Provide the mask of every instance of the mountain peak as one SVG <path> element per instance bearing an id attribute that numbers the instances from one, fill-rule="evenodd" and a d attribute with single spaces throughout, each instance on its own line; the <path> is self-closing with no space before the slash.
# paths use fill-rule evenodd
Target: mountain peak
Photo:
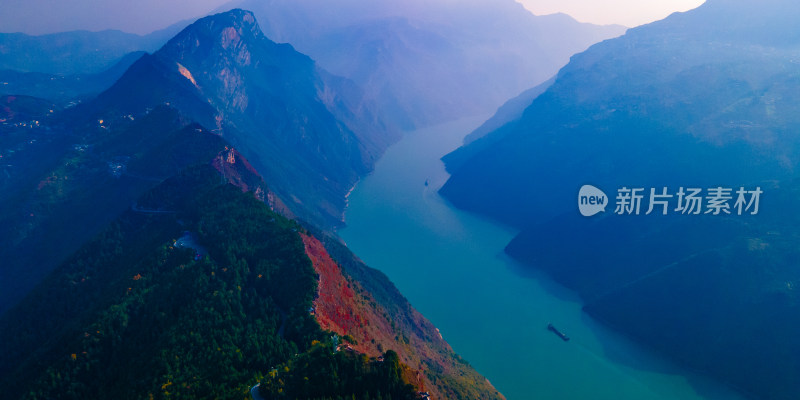
<path id="1" fill-rule="evenodd" d="M 222 35 L 223 42 L 229 43 L 237 37 L 245 37 L 260 38 L 264 37 L 254 15 L 251 11 L 240 9 L 233 9 L 226 12 L 213 15 L 200 19 L 194 24 L 205 28 Z"/>
<path id="2" fill-rule="evenodd" d="M 188 119 L 199 123 L 224 137 L 242 152 L 276 189 L 276 195 L 291 200 L 287 205 L 296 215 L 324 226 L 340 225 L 345 195 L 360 175 L 366 173 L 392 136 L 379 121 L 373 116 L 369 102 L 364 102 L 361 90 L 349 82 L 331 75 L 319 68 L 311 58 L 295 50 L 291 45 L 275 43 L 262 33 L 253 13 L 239 8 L 200 19 L 187 27 L 151 56 L 143 57 L 111 88 L 100 96 L 95 103 L 99 110 L 111 110 L 112 114 L 141 113 L 159 104 L 168 104 Z M 325 207 L 310 206 L 324 201 Z"/>
<path id="3" fill-rule="evenodd" d="M 236 8 L 225 12 L 212 15 L 200 19 L 188 27 L 195 29 L 206 29 L 215 32 L 225 32 L 234 29 L 241 35 L 263 36 L 253 13 L 250 11 Z"/>
<path id="4" fill-rule="evenodd" d="M 167 43 L 158 53 L 171 53 L 181 59 L 190 54 L 201 54 L 205 56 L 213 54 L 212 49 L 227 51 L 236 56 L 236 62 L 247 66 L 250 62 L 250 54 L 247 49 L 248 45 L 259 42 L 272 43 L 262 32 L 252 12 L 240 9 L 232 9 L 232 10 L 202 18 L 186 28 Z"/>

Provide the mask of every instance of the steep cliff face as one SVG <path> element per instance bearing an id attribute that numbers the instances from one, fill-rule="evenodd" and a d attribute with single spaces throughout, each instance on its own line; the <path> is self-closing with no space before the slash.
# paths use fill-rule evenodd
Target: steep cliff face
<path id="1" fill-rule="evenodd" d="M 488 135 L 498 140 L 483 147 L 480 140 L 449 156 L 459 161 L 441 192 L 459 207 L 477 211 L 520 228 L 522 232 L 507 246 L 507 253 L 581 293 L 589 313 L 684 364 L 728 382 L 759 398 L 792 399 L 800 396 L 799 367 L 792 355 L 800 353 L 797 282 L 797 221 L 796 204 L 800 158 L 800 83 L 797 64 L 800 32 L 794 22 L 800 14 L 800 5 L 789 0 L 773 0 L 756 4 L 741 0 L 709 0 L 697 9 L 629 30 L 625 36 L 600 43 L 577 55 L 559 73 L 553 85 L 529 104 L 522 116 Z M 576 204 L 578 189 L 589 183 L 607 191 L 609 204 L 605 212 L 590 218 L 581 217 Z M 616 215 L 614 207 L 624 202 L 624 188 L 645 188 L 641 212 Z M 681 211 L 681 188 L 702 188 L 701 216 Z M 740 191 L 763 191 L 758 215 L 735 210 Z M 716 187 L 730 190 L 729 209 L 716 215 L 707 207 Z M 657 201 L 668 198 L 667 215 L 661 215 Z M 650 204 L 655 206 L 652 215 L 645 215 Z M 669 197 L 656 196 L 666 190 Z"/>
<path id="2" fill-rule="evenodd" d="M 331 227 L 341 224 L 345 195 L 358 178 L 369 171 L 386 146 L 398 137 L 395 131 L 381 122 L 359 88 L 348 80 L 336 77 L 319 68 L 313 60 L 295 51 L 291 45 L 272 42 L 262 32 L 252 13 L 241 10 L 234 10 L 198 20 L 173 38 L 157 52 L 143 57 L 133 65 L 117 83 L 86 108 L 99 115 L 138 114 L 158 104 L 168 103 L 190 119 L 214 130 L 242 152 L 298 217 L 320 226 Z"/>
<path id="3" fill-rule="evenodd" d="M 352 343 L 341 346 L 376 358 L 388 349 L 396 351 L 402 361 L 416 371 L 416 377 L 423 383 L 422 387 L 438 399 L 505 399 L 502 395 L 483 377 L 457 356 L 432 324 L 397 293 L 393 301 L 387 301 L 388 297 L 376 297 L 365 289 L 365 283 L 355 279 L 332 258 L 323 244 L 312 236 L 302 235 L 305 250 L 319 276 L 318 295 L 314 302 L 313 313 L 322 328 L 354 339 Z M 379 277 L 373 281 L 382 286 L 381 291 L 392 292 L 398 291 L 385 277 L 381 280 L 381 274 L 361 264 L 350 266 Z M 361 263 L 353 259 L 353 263 Z"/>

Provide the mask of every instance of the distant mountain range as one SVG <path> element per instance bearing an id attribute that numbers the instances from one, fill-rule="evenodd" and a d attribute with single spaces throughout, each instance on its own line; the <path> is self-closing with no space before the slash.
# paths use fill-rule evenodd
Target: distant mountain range
<path id="1" fill-rule="evenodd" d="M 0 33 L 0 95 L 22 95 L 45 98 L 63 106 L 91 98 L 110 87 L 126 71 L 129 66 L 146 52 L 154 52 L 191 22 L 185 21 L 147 35 L 138 35 L 112 30 L 95 32 L 83 31 L 74 31 L 36 36 L 19 33 Z"/>
<path id="2" fill-rule="evenodd" d="M 227 5 L 253 10 L 268 37 L 278 42 L 288 42 L 317 61 L 330 72 L 351 79 L 365 89 L 367 98 L 380 105 L 389 120 L 408 128 L 446 121 L 492 110 L 524 89 L 547 80 L 576 53 L 601 40 L 617 36 L 624 32 L 625 27 L 582 24 L 565 15 L 534 16 L 513 0 L 481 0 L 465 2 L 412 0 L 403 2 L 350 0 L 323 2 L 308 0 L 236 0 Z"/>
<path id="3" fill-rule="evenodd" d="M 625 36 L 600 43 L 577 55 L 558 74 L 552 86 L 532 100 L 522 114 L 496 130 L 445 157 L 452 175 L 440 192 L 458 206 L 488 215 L 523 230 L 505 249 L 510 255 L 548 273 L 565 285 L 581 292 L 592 315 L 688 366 L 710 374 L 758 398 L 791 399 L 800 395 L 796 354 L 800 354 L 797 284 L 796 221 L 797 169 L 800 163 L 798 53 L 800 31 L 794 22 L 800 14 L 800 7 L 793 2 L 776 0 L 758 4 L 736 0 L 710 0 L 696 10 L 675 14 L 664 20 L 630 30 Z M 650 189 L 668 187 L 674 197 L 680 187 L 764 189 L 759 215 L 688 216 L 673 212 L 666 216 L 613 216 L 618 188 L 648 188 L 640 213 L 645 214 Z M 586 183 L 605 189 L 610 203 L 604 213 L 592 218 L 581 217 L 577 209 L 578 189 Z"/>
<path id="4" fill-rule="evenodd" d="M 75 31 L 34 36 L 21 33 L 0 33 L 0 70 L 13 70 L 19 72 L 32 72 L 56 75 L 89 74 L 98 73 L 111 67 L 127 54 L 133 52 L 146 51 L 150 52 L 155 51 L 186 26 L 190 23 L 186 21 L 177 23 L 169 27 L 144 36 L 113 30 L 95 32 L 83 31 Z"/>
<path id="5" fill-rule="evenodd" d="M 6 95 L 17 96 L 22 95 L 47 99 L 57 103 L 63 107 L 77 104 L 82 101 L 94 98 L 100 93 L 113 85 L 135 61 L 145 54 L 142 50 L 126 54 L 115 64 L 105 70 L 95 73 L 79 73 L 66 75 L 37 72 L 22 72 L 15 70 L 0 70 L 0 95 Z"/>

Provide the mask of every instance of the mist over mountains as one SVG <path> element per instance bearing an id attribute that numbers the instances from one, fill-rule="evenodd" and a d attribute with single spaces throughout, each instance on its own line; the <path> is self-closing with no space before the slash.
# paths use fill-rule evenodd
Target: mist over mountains
<path id="1" fill-rule="evenodd" d="M 625 27 L 582 24 L 565 15 L 535 16 L 513 1 L 426 1 L 414 0 L 405 2 L 348 0 L 335 2 L 272 0 L 236 0 L 229 5 L 252 10 L 261 23 L 267 36 L 276 41 L 292 43 L 298 50 L 312 57 L 330 72 L 351 79 L 365 89 L 368 98 L 380 105 L 389 119 L 407 128 L 445 121 L 491 110 L 522 91 L 551 77 L 574 54 L 594 43 L 624 33 Z"/>
<path id="2" fill-rule="evenodd" d="M 97 73 L 109 68 L 128 53 L 143 51 L 155 51 L 181 30 L 189 23 L 179 23 L 146 35 L 139 35 L 113 30 L 96 32 L 82 31 L 75 31 L 35 36 L 19 33 L 0 33 L 0 70 L 12 70 L 20 72 L 33 72 L 62 75 L 85 74 Z"/>
<path id="3" fill-rule="evenodd" d="M 137 35 L 114 30 L 108 30 L 96 32 L 74 31 L 35 36 L 19 33 L 0 33 L 0 95 L 25 95 L 48 99 L 64 106 L 92 98 L 109 87 L 120 78 L 130 65 L 145 53 L 155 51 L 186 26 L 190 21 L 176 23 L 166 28 L 144 35 Z"/>
<path id="4" fill-rule="evenodd" d="M 515 1 L 427 2 L 417 1 L 398 4 L 386 1 L 366 2 L 355 0 L 328 2 L 306 1 L 236 0 L 219 9 L 223 11 L 237 7 L 254 11 L 267 37 L 276 42 L 290 44 L 319 63 L 327 71 L 354 81 L 365 91 L 365 99 L 378 105 L 385 120 L 402 128 L 423 126 L 493 109 L 522 91 L 551 77 L 575 53 L 598 41 L 620 35 L 626 28 L 619 26 L 602 26 L 580 23 L 565 15 L 534 16 Z M 46 97 L 66 96 L 73 94 L 96 94 L 98 90 L 82 90 L 72 75 L 100 73 L 129 52 L 156 50 L 189 22 L 180 22 L 168 28 L 143 36 L 114 31 L 92 32 L 71 32 L 38 36 L 0 33 L 0 70 L 7 69 L 6 80 L 15 81 L 19 72 L 51 74 L 45 77 L 29 74 L 13 88 L 0 86 L 1 94 L 51 95 Z M 68 82 L 55 82 L 69 76 Z"/>
<path id="5" fill-rule="evenodd" d="M 59 74 L 36 72 L 21 72 L 17 70 L 0 70 L 0 93 L 10 95 L 23 95 L 48 99 L 58 104 L 62 107 L 73 105 L 93 98 L 114 84 L 127 70 L 131 65 L 146 53 L 142 51 L 135 51 L 125 55 L 110 67 L 100 72 L 93 73 Z"/>

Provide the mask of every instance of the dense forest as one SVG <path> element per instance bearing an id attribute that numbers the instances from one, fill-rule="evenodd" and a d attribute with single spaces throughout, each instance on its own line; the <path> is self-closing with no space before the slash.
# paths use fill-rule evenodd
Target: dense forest
<path id="1" fill-rule="evenodd" d="M 316 294 L 317 278 L 298 234 L 302 227 L 276 214 L 254 196 L 222 181 L 218 172 L 208 165 L 188 169 L 148 192 L 127 212 L 58 268 L 19 305 L 0 318 L 0 389 L 6 398 L 45 399 L 54 398 L 181 399 L 241 399 L 249 396 L 249 389 L 282 363 L 305 377 L 309 374 L 302 368 L 322 361 L 319 346 L 333 346 L 330 333 L 323 332 L 308 311 Z M 383 367 L 355 363 L 355 358 L 335 354 L 324 371 L 351 378 L 352 385 L 346 388 L 323 385 L 313 394 L 322 398 L 382 393 L 380 398 L 410 398 L 415 392 Z M 303 393 L 303 380 L 287 379 L 282 382 L 285 393 Z M 188 234 L 194 241 L 177 244 Z"/>
<path id="2" fill-rule="evenodd" d="M 325 400 L 354 399 L 410 400 L 417 399 L 418 395 L 413 385 L 406 383 L 403 378 L 403 369 L 407 368 L 402 365 L 396 352 L 389 350 L 381 358 L 371 359 L 364 355 L 360 355 L 351 351 L 335 351 L 334 344 L 326 344 L 315 342 L 310 350 L 271 370 L 258 387 L 258 394 L 265 399 L 304 399 Z"/>

